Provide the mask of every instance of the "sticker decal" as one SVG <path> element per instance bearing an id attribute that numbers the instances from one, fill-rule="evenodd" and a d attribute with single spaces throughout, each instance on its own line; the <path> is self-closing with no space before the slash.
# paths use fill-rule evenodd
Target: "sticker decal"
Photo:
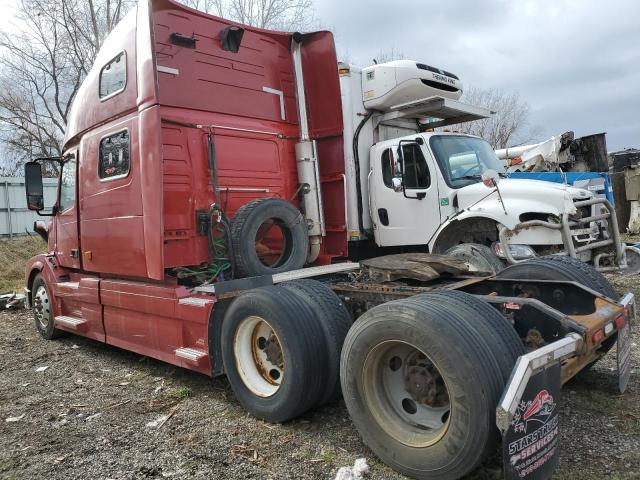
<path id="1" fill-rule="evenodd" d="M 449 204 L 449 199 L 447 198 L 441 198 L 440 201 L 440 205 L 443 206 L 448 206 Z"/>

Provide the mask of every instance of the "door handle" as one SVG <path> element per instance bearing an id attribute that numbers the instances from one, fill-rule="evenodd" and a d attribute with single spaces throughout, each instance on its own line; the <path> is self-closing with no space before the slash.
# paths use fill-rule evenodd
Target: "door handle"
<path id="1" fill-rule="evenodd" d="M 79 253 L 78 249 L 71 249 L 70 254 L 71 257 L 74 258 L 78 258 L 79 254 Z"/>
<path id="2" fill-rule="evenodd" d="M 378 215 L 379 219 L 383 226 L 388 226 L 389 224 L 389 218 L 387 209 L 383 208 L 379 208 L 378 211 Z"/>

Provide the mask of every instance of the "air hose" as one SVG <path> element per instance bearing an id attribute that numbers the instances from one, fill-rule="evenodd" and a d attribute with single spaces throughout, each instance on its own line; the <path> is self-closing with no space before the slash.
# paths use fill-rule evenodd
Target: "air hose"
<path id="1" fill-rule="evenodd" d="M 361 234 L 364 234 L 363 212 L 362 199 L 362 193 L 359 156 L 359 138 L 360 132 L 366 123 L 374 113 L 369 111 L 364 117 L 356 129 L 353 138 L 353 152 L 356 181 L 357 202 L 358 222 L 359 229 Z"/>

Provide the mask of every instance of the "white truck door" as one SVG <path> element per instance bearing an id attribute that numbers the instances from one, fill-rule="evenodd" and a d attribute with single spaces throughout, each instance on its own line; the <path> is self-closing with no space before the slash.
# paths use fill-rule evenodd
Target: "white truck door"
<path id="1" fill-rule="evenodd" d="M 374 224 L 375 243 L 380 246 L 425 245 L 440 226 L 440 208 L 435 164 L 426 146 L 404 140 L 401 142 L 403 159 L 398 158 L 398 144 L 394 145 L 385 144 L 373 146 L 371 150 L 371 166 L 369 182 L 371 216 Z M 401 177 L 403 181 L 402 188 L 398 188 Z"/>

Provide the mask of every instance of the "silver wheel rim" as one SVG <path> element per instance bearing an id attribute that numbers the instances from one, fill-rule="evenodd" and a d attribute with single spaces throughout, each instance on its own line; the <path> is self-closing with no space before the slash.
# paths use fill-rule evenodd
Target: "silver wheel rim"
<path id="1" fill-rule="evenodd" d="M 261 397 L 269 397 L 273 395 L 279 390 L 285 375 L 285 361 L 280 340 L 271 325 L 261 317 L 251 316 L 242 320 L 239 324 L 234 337 L 233 350 L 238 372 L 245 386 L 254 394 Z"/>
<path id="2" fill-rule="evenodd" d="M 386 341 L 379 344 L 370 351 L 365 361 L 363 371 L 364 400 L 370 412 L 384 431 L 399 442 L 412 447 L 426 447 L 439 441 L 444 435 L 448 427 L 451 415 L 450 394 L 445 381 L 434 363 L 425 352 L 408 343 L 400 341 Z"/>
<path id="3" fill-rule="evenodd" d="M 34 295 L 33 306 L 35 318 L 41 329 L 46 330 L 49 324 L 51 317 L 50 303 L 45 286 L 41 284 L 37 289 Z"/>

